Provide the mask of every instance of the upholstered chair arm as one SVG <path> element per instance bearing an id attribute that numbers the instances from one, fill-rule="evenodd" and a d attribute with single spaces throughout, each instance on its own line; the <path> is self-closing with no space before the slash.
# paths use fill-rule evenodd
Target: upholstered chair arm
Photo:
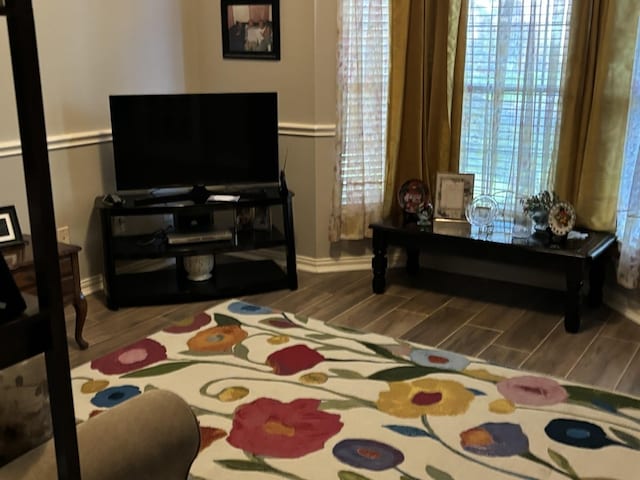
<path id="1" fill-rule="evenodd" d="M 200 441 L 198 423 L 187 403 L 174 393 L 163 390 L 153 390 L 129 400 L 78 425 L 77 429 L 82 480 L 113 480 L 117 479 L 156 480 L 186 480 L 189 469 L 198 452 Z M 53 439 L 44 444 L 28 452 L 0 469 L 0 480 L 57 480 Z"/>

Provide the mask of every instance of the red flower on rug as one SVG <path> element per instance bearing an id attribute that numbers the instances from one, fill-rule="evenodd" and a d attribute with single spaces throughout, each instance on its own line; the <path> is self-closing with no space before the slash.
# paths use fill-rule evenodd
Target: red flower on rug
<path id="1" fill-rule="evenodd" d="M 340 431 L 343 426 L 339 415 L 319 411 L 320 399 L 300 399 L 287 403 L 268 398 L 260 398 L 252 402 L 238 407 L 234 414 L 232 429 L 227 439 L 232 446 L 255 455 L 283 458 L 298 458 L 324 448 L 325 442 Z"/>
<path id="2" fill-rule="evenodd" d="M 165 332 L 177 334 L 191 332 L 197 330 L 211 322 L 211 316 L 205 312 L 201 312 L 191 317 L 186 317 L 180 321 L 176 322 L 169 326 L 164 329 Z"/>
<path id="3" fill-rule="evenodd" d="M 269 355 L 266 360 L 266 364 L 272 367 L 275 375 L 290 375 L 311 368 L 326 359 L 316 351 L 304 345 L 300 344 L 285 348 Z"/>
<path id="4" fill-rule="evenodd" d="M 187 342 L 190 351 L 205 353 L 215 353 L 230 352 L 235 345 L 245 339 L 249 334 L 237 325 L 223 325 L 209 328 L 199 332 Z"/>
<path id="5" fill-rule="evenodd" d="M 110 353 L 91 362 L 91 368 L 107 375 L 120 374 L 140 369 L 153 363 L 167 359 L 166 348 L 155 340 L 147 338 L 139 341 Z"/>

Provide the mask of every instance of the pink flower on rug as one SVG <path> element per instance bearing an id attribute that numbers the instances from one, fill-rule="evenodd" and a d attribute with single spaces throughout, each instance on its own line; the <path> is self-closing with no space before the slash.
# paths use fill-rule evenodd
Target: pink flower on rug
<path id="1" fill-rule="evenodd" d="M 339 415 L 319 411 L 320 399 L 300 399 L 287 403 L 268 398 L 260 398 L 235 410 L 232 428 L 227 440 L 232 446 L 256 455 L 280 458 L 298 458 L 324 448 L 325 442 L 339 432 L 343 426 Z"/>
<path id="2" fill-rule="evenodd" d="M 282 349 L 269 355 L 266 360 L 266 364 L 272 367 L 275 375 L 290 375 L 311 368 L 325 360 L 323 356 L 316 351 L 302 344 Z"/>
<path id="3" fill-rule="evenodd" d="M 154 340 L 147 338 L 115 351 L 91 362 L 91 368 L 100 372 L 108 375 L 125 373 L 139 369 L 167 358 L 166 349 L 163 345 Z"/>
<path id="4" fill-rule="evenodd" d="M 553 405 L 564 401 L 568 398 L 568 393 L 559 383 L 552 379 L 538 376 L 518 376 L 498 382 L 496 386 L 499 392 L 506 398 L 516 404 L 536 406 L 542 406 Z"/>
<path id="5" fill-rule="evenodd" d="M 163 331 L 176 334 L 191 332 L 197 330 L 211 322 L 211 316 L 205 312 L 201 312 L 191 317 L 187 317 L 165 328 Z"/>

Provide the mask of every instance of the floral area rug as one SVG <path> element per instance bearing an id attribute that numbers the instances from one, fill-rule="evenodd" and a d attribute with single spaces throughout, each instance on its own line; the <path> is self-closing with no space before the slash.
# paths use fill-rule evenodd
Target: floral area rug
<path id="1" fill-rule="evenodd" d="M 640 399 L 497 366 L 479 360 L 374 334 L 364 334 L 327 325 L 312 319 L 232 300 L 182 321 L 140 341 L 72 370 L 76 414 L 80 421 L 153 388 L 169 389 L 181 395 L 192 407 L 200 422 L 201 448 L 188 479 L 337 479 L 346 480 L 391 479 L 401 480 L 422 479 L 639 479 L 640 466 Z"/>

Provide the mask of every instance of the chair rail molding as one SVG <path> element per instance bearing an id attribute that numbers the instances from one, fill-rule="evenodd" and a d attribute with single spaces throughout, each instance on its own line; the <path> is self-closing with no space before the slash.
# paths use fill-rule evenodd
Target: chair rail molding
<path id="1" fill-rule="evenodd" d="M 51 151 L 78 147 L 110 142 L 112 139 L 111 130 L 96 130 L 90 131 L 77 132 L 48 136 L 47 141 L 48 150 Z M 5 142 L 0 142 L 0 158 L 22 155 L 21 142 L 18 139 Z"/>
<path id="2" fill-rule="evenodd" d="M 48 136 L 47 140 L 48 150 L 51 151 L 93 145 L 112 141 L 112 134 L 110 129 L 76 132 Z M 336 129 L 335 124 L 315 124 L 284 122 L 280 122 L 278 131 L 279 135 L 286 136 L 311 137 L 333 137 L 336 133 Z M 21 145 L 19 139 L 0 142 L 0 158 L 18 156 L 22 154 Z"/>

